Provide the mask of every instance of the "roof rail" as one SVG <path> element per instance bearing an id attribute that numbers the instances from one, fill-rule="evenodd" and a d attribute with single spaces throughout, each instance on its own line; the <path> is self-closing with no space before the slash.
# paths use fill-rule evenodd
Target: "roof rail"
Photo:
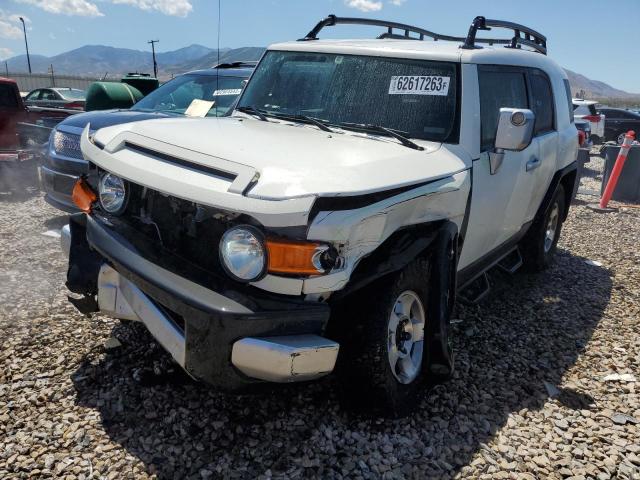
<path id="1" fill-rule="evenodd" d="M 487 19 L 481 15 L 474 18 L 462 48 L 467 49 L 479 48 L 475 44 L 476 41 L 485 41 L 480 39 L 476 39 L 476 35 L 479 30 L 486 31 L 491 30 L 491 27 L 498 28 L 504 28 L 509 30 L 513 30 L 514 35 L 507 46 L 507 48 L 521 48 L 521 44 L 527 46 L 545 55 L 547 52 L 546 37 L 540 33 L 530 28 L 520 24 L 501 20 Z"/>
<path id="2" fill-rule="evenodd" d="M 325 27 L 343 24 L 351 24 L 386 27 L 387 31 L 379 35 L 378 39 L 394 39 L 423 40 L 428 37 L 434 40 L 455 41 L 464 42 L 460 47 L 465 49 L 480 48 L 475 43 L 501 44 L 508 48 L 519 48 L 522 44 L 546 55 L 546 37 L 532 29 L 515 23 L 497 20 L 489 20 L 479 16 L 474 19 L 466 37 L 453 36 L 440 34 L 417 27 L 401 23 L 374 19 L 347 17 L 338 17 L 332 14 L 318 22 L 310 32 L 298 41 L 308 41 L 317 40 L 319 32 Z M 508 39 L 475 38 L 478 30 L 491 30 L 491 27 L 512 29 L 515 37 Z M 393 30 L 399 30 L 404 33 L 397 33 Z M 524 33 L 524 38 L 520 35 Z"/>
<path id="3" fill-rule="evenodd" d="M 298 41 L 303 41 L 318 40 L 317 35 L 323 28 L 340 24 L 353 24 L 373 26 L 381 26 L 387 28 L 387 32 L 381 34 L 376 38 L 396 38 L 420 40 L 424 40 L 424 36 L 437 40 L 445 40 L 456 41 L 465 40 L 461 37 L 454 37 L 446 35 L 441 35 L 421 28 L 400 23 L 381 20 L 349 17 L 338 17 L 332 14 L 318 22 L 312 30 L 303 38 Z M 393 29 L 404 30 L 404 35 L 400 35 L 393 33 Z M 410 33 L 418 34 L 420 37 L 411 37 Z"/>

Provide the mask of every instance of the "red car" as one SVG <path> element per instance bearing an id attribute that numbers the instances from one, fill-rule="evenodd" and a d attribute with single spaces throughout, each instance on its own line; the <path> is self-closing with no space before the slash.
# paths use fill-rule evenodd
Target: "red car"
<path id="1" fill-rule="evenodd" d="M 25 105 L 20 95 L 16 82 L 11 79 L 0 77 L 0 163 L 15 162 L 31 158 L 28 148 L 30 144 L 42 144 L 47 141 L 51 128 L 64 118 L 78 111 L 56 108 L 48 109 L 38 108 L 36 112 L 29 110 Z"/>

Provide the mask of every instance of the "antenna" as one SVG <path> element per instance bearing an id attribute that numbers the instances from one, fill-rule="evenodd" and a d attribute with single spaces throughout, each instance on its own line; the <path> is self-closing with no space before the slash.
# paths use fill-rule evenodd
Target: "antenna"
<path id="1" fill-rule="evenodd" d="M 154 75 L 157 79 L 157 65 L 155 51 L 155 43 L 159 43 L 159 40 L 151 40 L 146 43 L 151 44 L 152 48 L 153 63 Z"/>
<path id="2" fill-rule="evenodd" d="M 218 0 L 218 20 L 217 43 L 217 65 L 221 64 L 220 63 L 220 38 L 221 16 L 221 0 Z M 216 69 L 216 90 L 219 90 L 219 69 Z"/>

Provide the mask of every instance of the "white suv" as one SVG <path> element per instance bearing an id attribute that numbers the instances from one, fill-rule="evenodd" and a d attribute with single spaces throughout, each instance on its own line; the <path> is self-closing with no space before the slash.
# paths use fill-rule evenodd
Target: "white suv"
<path id="1" fill-rule="evenodd" d="M 605 115 L 598 112 L 596 106 L 598 102 L 589 100 L 577 99 L 572 99 L 574 118 L 589 121 L 591 129 L 591 138 L 594 144 L 599 144 L 605 141 Z"/>
<path id="2" fill-rule="evenodd" d="M 159 119 L 103 128 L 90 137 L 88 126 L 81 139 L 82 152 L 93 168 L 74 188 L 75 203 L 88 213 L 74 215 L 63 237 L 70 259 L 67 287 L 86 298 L 73 300 L 82 311 L 100 311 L 117 318 L 142 321 L 178 363 L 194 377 L 223 387 L 241 387 L 258 381 L 287 382 L 315 379 L 337 369 L 346 395 L 356 394 L 394 414 L 415 407 L 424 384 L 447 378 L 454 369 L 449 339 L 449 320 L 457 291 L 474 284 L 482 291 L 486 271 L 497 264 L 513 272 L 523 265 L 533 271 L 545 268 L 552 259 L 576 179 L 577 134 L 565 72 L 546 56 L 546 38 L 528 27 L 476 17 L 467 37 L 444 36 L 404 24 L 329 16 L 301 40 L 269 46 L 238 101 L 234 114 L 224 118 Z M 358 23 L 384 27 L 384 33 L 374 40 L 317 40 L 321 28 L 342 23 Z M 476 33 L 491 27 L 508 28 L 515 36 L 509 39 L 476 39 Z"/>

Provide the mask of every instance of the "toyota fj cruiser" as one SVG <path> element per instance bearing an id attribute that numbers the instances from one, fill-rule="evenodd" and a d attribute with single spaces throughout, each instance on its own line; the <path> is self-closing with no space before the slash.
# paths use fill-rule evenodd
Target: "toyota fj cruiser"
<path id="1" fill-rule="evenodd" d="M 302 40 L 269 46 L 229 117 L 141 121 L 82 132 L 81 149 L 91 168 L 74 186 L 74 202 L 87 213 L 73 215 L 62 241 L 70 254 L 67 287 L 85 298 L 72 299 L 83 311 L 100 311 L 116 318 L 142 321 L 173 358 L 194 377 L 223 387 L 241 387 L 256 381 L 287 382 L 315 379 L 337 369 L 345 392 L 357 393 L 395 413 L 416 407 L 423 385 L 449 377 L 453 367 L 448 324 L 457 291 L 475 283 L 480 296 L 486 270 L 498 264 L 512 272 L 521 267 L 540 271 L 552 261 L 575 181 L 578 143 L 567 76 L 546 54 L 546 37 L 523 25 L 476 17 L 466 37 L 451 37 L 396 22 L 330 16 L 323 20 Z M 345 23 L 384 27 L 382 35 L 372 40 L 317 40 L 322 28 Z M 508 29 L 510 38 L 477 38 L 477 33 L 495 28 Z"/>

